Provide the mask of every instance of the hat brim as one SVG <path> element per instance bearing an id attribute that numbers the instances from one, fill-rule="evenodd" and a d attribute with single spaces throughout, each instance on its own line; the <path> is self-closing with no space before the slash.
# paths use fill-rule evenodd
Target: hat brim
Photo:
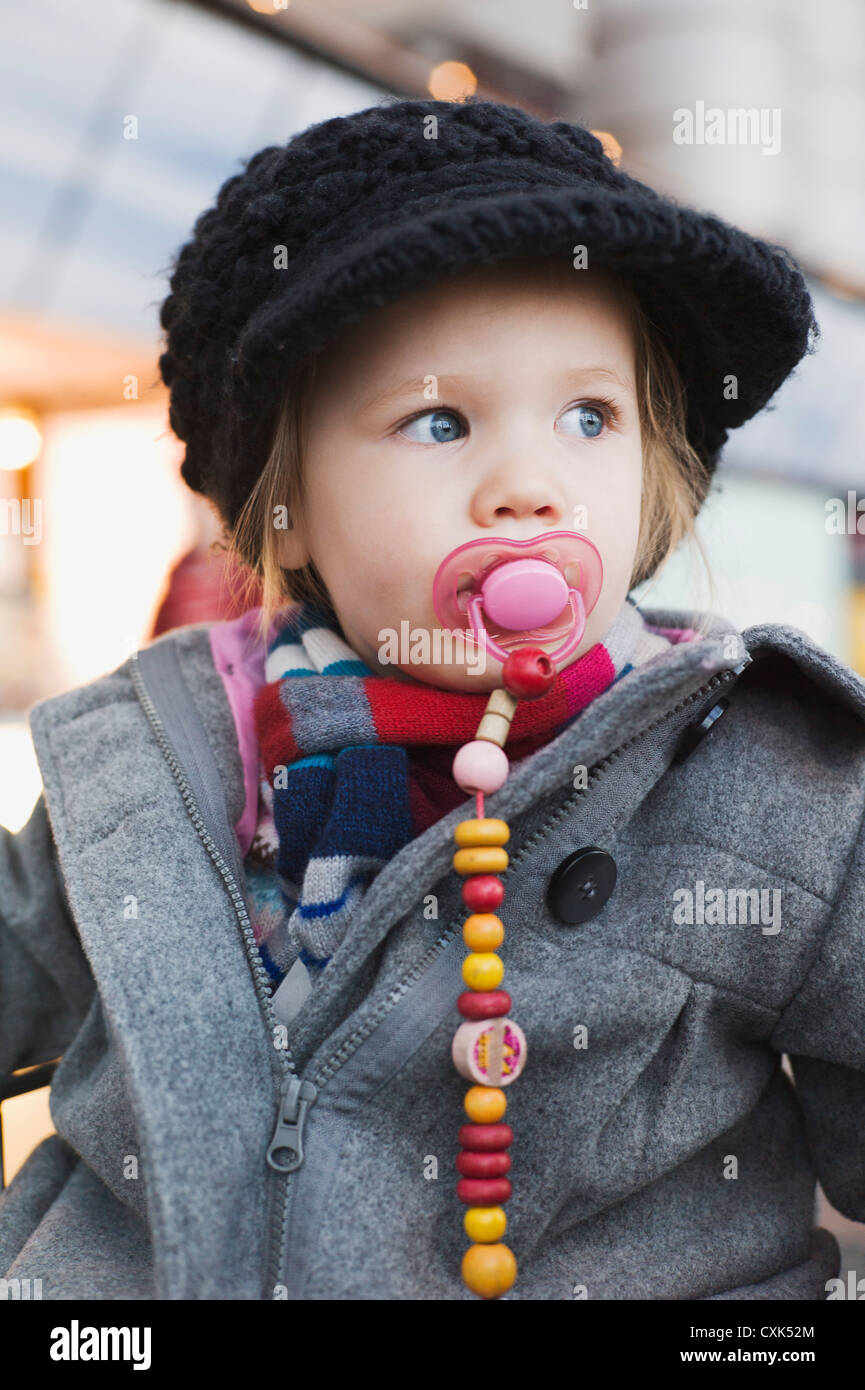
<path id="1" fill-rule="evenodd" d="M 608 269 L 626 278 L 675 361 L 686 389 L 688 437 L 701 458 L 713 464 L 728 434 L 760 410 L 819 338 L 810 296 L 802 273 L 785 250 L 755 238 L 714 216 L 683 207 L 633 180 L 628 192 L 596 186 L 516 185 L 479 192 L 476 185 L 406 201 L 402 217 L 371 226 L 365 215 L 363 237 L 352 238 L 351 220 L 343 212 L 339 226 L 279 274 L 285 276 L 285 290 L 269 298 L 249 320 L 237 344 L 233 370 L 247 383 L 278 378 L 281 366 L 322 351 L 371 311 L 473 266 L 530 255 L 573 258 L 575 246 L 586 245 L 588 267 Z"/>

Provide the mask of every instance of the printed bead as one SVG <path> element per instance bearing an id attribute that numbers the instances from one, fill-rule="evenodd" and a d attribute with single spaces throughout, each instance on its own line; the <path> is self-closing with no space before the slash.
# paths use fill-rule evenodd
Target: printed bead
<path id="1" fill-rule="evenodd" d="M 474 847 L 487 845 L 500 846 L 506 844 L 510 836 L 509 826 L 504 820 L 495 818 L 475 819 L 462 820 L 454 829 L 454 839 L 459 847 Z"/>
<path id="2" fill-rule="evenodd" d="M 483 874 L 466 878 L 462 885 L 462 900 L 471 911 L 484 912 L 493 910 L 499 906 L 504 899 L 505 891 L 501 880 L 491 875 Z"/>
<path id="3" fill-rule="evenodd" d="M 512 1193 L 512 1184 L 506 1177 L 491 1179 L 461 1178 L 457 1183 L 456 1188 L 458 1199 L 469 1205 L 495 1205 L 508 1201 Z"/>
<path id="4" fill-rule="evenodd" d="M 468 1080 L 480 1085 L 507 1086 L 519 1075 L 525 1064 L 527 1048 L 523 1032 L 511 1019 L 497 1019 L 462 1023 L 454 1036 L 452 1044 L 452 1058 L 457 1071 Z"/>
<path id="5" fill-rule="evenodd" d="M 513 1286 L 517 1273 L 517 1262 L 509 1248 L 500 1244 L 475 1244 L 470 1246 L 463 1257 L 461 1268 L 463 1281 L 474 1293 L 485 1299 L 497 1298 Z"/>
<path id="6" fill-rule="evenodd" d="M 466 919 L 463 925 L 463 941 L 470 950 L 484 952 L 493 951 L 504 941 L 504 925 L 498 916 L 491 913 L 485 914 L 473 914 Z"/>
<path id="7" fill-rule="evenodd" d="M 556 673 L 554 664 L 542 649 L 528 647 L 512 651 L 504 663 L 502 671 L 502 682 L 505 688 L 512 696 L 525 699 L 535 699 L 547 694 L 555 682 Z"/>
<path id="8" fill-rule="evenodd" d="M 504 1209 L 499 1206 L 468 1208 L 464 1215 L 464 1228 L 469 1239 L 475 1242 L 486 1243 L 499 1241 L 505 1233 L 507 1226 L 507 1218 Z"/>
<path id="9" fill-rule="evenodd" d="M 493 952 L 473 953 L 464 958 L 462 965 L 463 980 L 469 988 L 481 991 L 494 990 L 501 981 L 504 973 L 504 964 L 501 958 Z"/>
<path id="10" fill-rule="evenodd" d="M 491 1179 L 502 1177 L 510 1170 L 511 1164 L 510 1156 L 504 1152 L 492 1152 L 464 1151 L 457 1156 L 456 1165 L 461 1175 L 468 1178 Z"/>
<path id="11" fill-rule="evenodd" d="M 459 875 L 468 875 L 503 872 L 508 867 L 508 854 L 504 848 L 493 846 L 457 849 L 453 857 L 453 867 Z"/>
<path id="12" fill-rule="evenodd" d="M 481 1125 L 493 1123 L 501 1119 L 506 1110 L 507 1102 L 506 1094 L 502 1089 L 475 1085 L 469 1088 L 464 1098 L 464 1109 L 470 1120 L 477 1122 Z M 508 1126 L 501 1126 L 502 1131 Z"/>
<path id="13" fill-rule="evenodd" d="M 508 1148 L 513 1141 L 513 1131 L 507 1123 L 492 1123 L 490 1124 L 465 1124 L 460 1127 L 457 1140 L 462 1149 L 480 1152 L 494 1152 Z"/>
<path id="14" fill-rule="evenodd" d="M 462 746 L 457 752 L 452 765 L 452 774 L 458 786 L 470 796 L 478 792 L 489 793 L 497 791 L 504 783 L 509 773 L 509 761 L 502 748 L 486 740 L 475 740 Z"/>
<path id="15" fill-rule="evenodd" d="M 503 990 L 493 990 L 489 991 L 467 991 L 460 994 L 457 1001 L 457 1009 L 467 1019 L 474 1021 L 505 1016 L 510 1010 L 512 1002 L 509 994 Z"/>

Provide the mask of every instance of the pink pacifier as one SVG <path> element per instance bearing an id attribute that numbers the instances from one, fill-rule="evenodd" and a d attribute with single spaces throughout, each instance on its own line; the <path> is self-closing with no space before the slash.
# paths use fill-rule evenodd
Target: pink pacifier
<path id="1" fill-rule="evenodd" d="M 604 577 L 600 552 L 587 537 L 571 531 L 552 531 L 522 542 L 497 537 L 474 540 L 457 547 L 440 563 L 433 582 L 433 604 L 441 625 L 455 630 L 469 627 L 477 641 L 502 663 L 511 649 L 527 641 L 538 643 L 565 637 L 563 644 L 547 654 L 551 662 L 562 661 L 576 649 L 582 639 L 588 615 L 597 602 Z"/>

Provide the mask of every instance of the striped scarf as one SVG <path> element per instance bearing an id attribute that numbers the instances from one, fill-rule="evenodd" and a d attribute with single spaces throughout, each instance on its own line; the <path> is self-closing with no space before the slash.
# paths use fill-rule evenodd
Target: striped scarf
<path id="1" fill-rule="evenodd" d="M 331 619 L 312 602 L 295 607 L 269 646 L 263 684 L 252 707 L 261 752 L 259 826 L 246 862 L 254 934 L 267 971 L 276 986 L 299 958 L 313 982 L 344 938 L 362 896 L 381 867 L 410 840 L 466 799 L 450 771 L 457 747 L 473 738 L 490 695 L 442 690 L 412 679 L 390 677 L 371 670 L 345 642 Z M 676 640 L 648 627 L 633 601 L 627 598 L 604 639 L 559 673 L 551 691 L 540 699 L 518 703 L 506 748 L 511 763 L 520 761 L 558 735 L 603 690 Z"/>

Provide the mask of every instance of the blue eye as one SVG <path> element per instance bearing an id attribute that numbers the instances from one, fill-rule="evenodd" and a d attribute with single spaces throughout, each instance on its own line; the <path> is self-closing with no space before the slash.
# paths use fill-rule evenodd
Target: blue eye
<path id="1" fill-rule="evenodd" d="M 580 404 L 565 411 L 560 418 L 564 432 L 570 434 L 577 434 L 584 438 L 595 438 L 602 432 L 605 422 L 605 418 L 601 410 L 594 406 L 585 404 Z"/>
<path id="2" fill-rule="evenodd" d="M 399 432 L 416 443 L 446 443 L 462 437 L 465 433 L 462 421 L 453 411 L 437 410 L 428 412 L 409 421 L 400 428 Z"/>

